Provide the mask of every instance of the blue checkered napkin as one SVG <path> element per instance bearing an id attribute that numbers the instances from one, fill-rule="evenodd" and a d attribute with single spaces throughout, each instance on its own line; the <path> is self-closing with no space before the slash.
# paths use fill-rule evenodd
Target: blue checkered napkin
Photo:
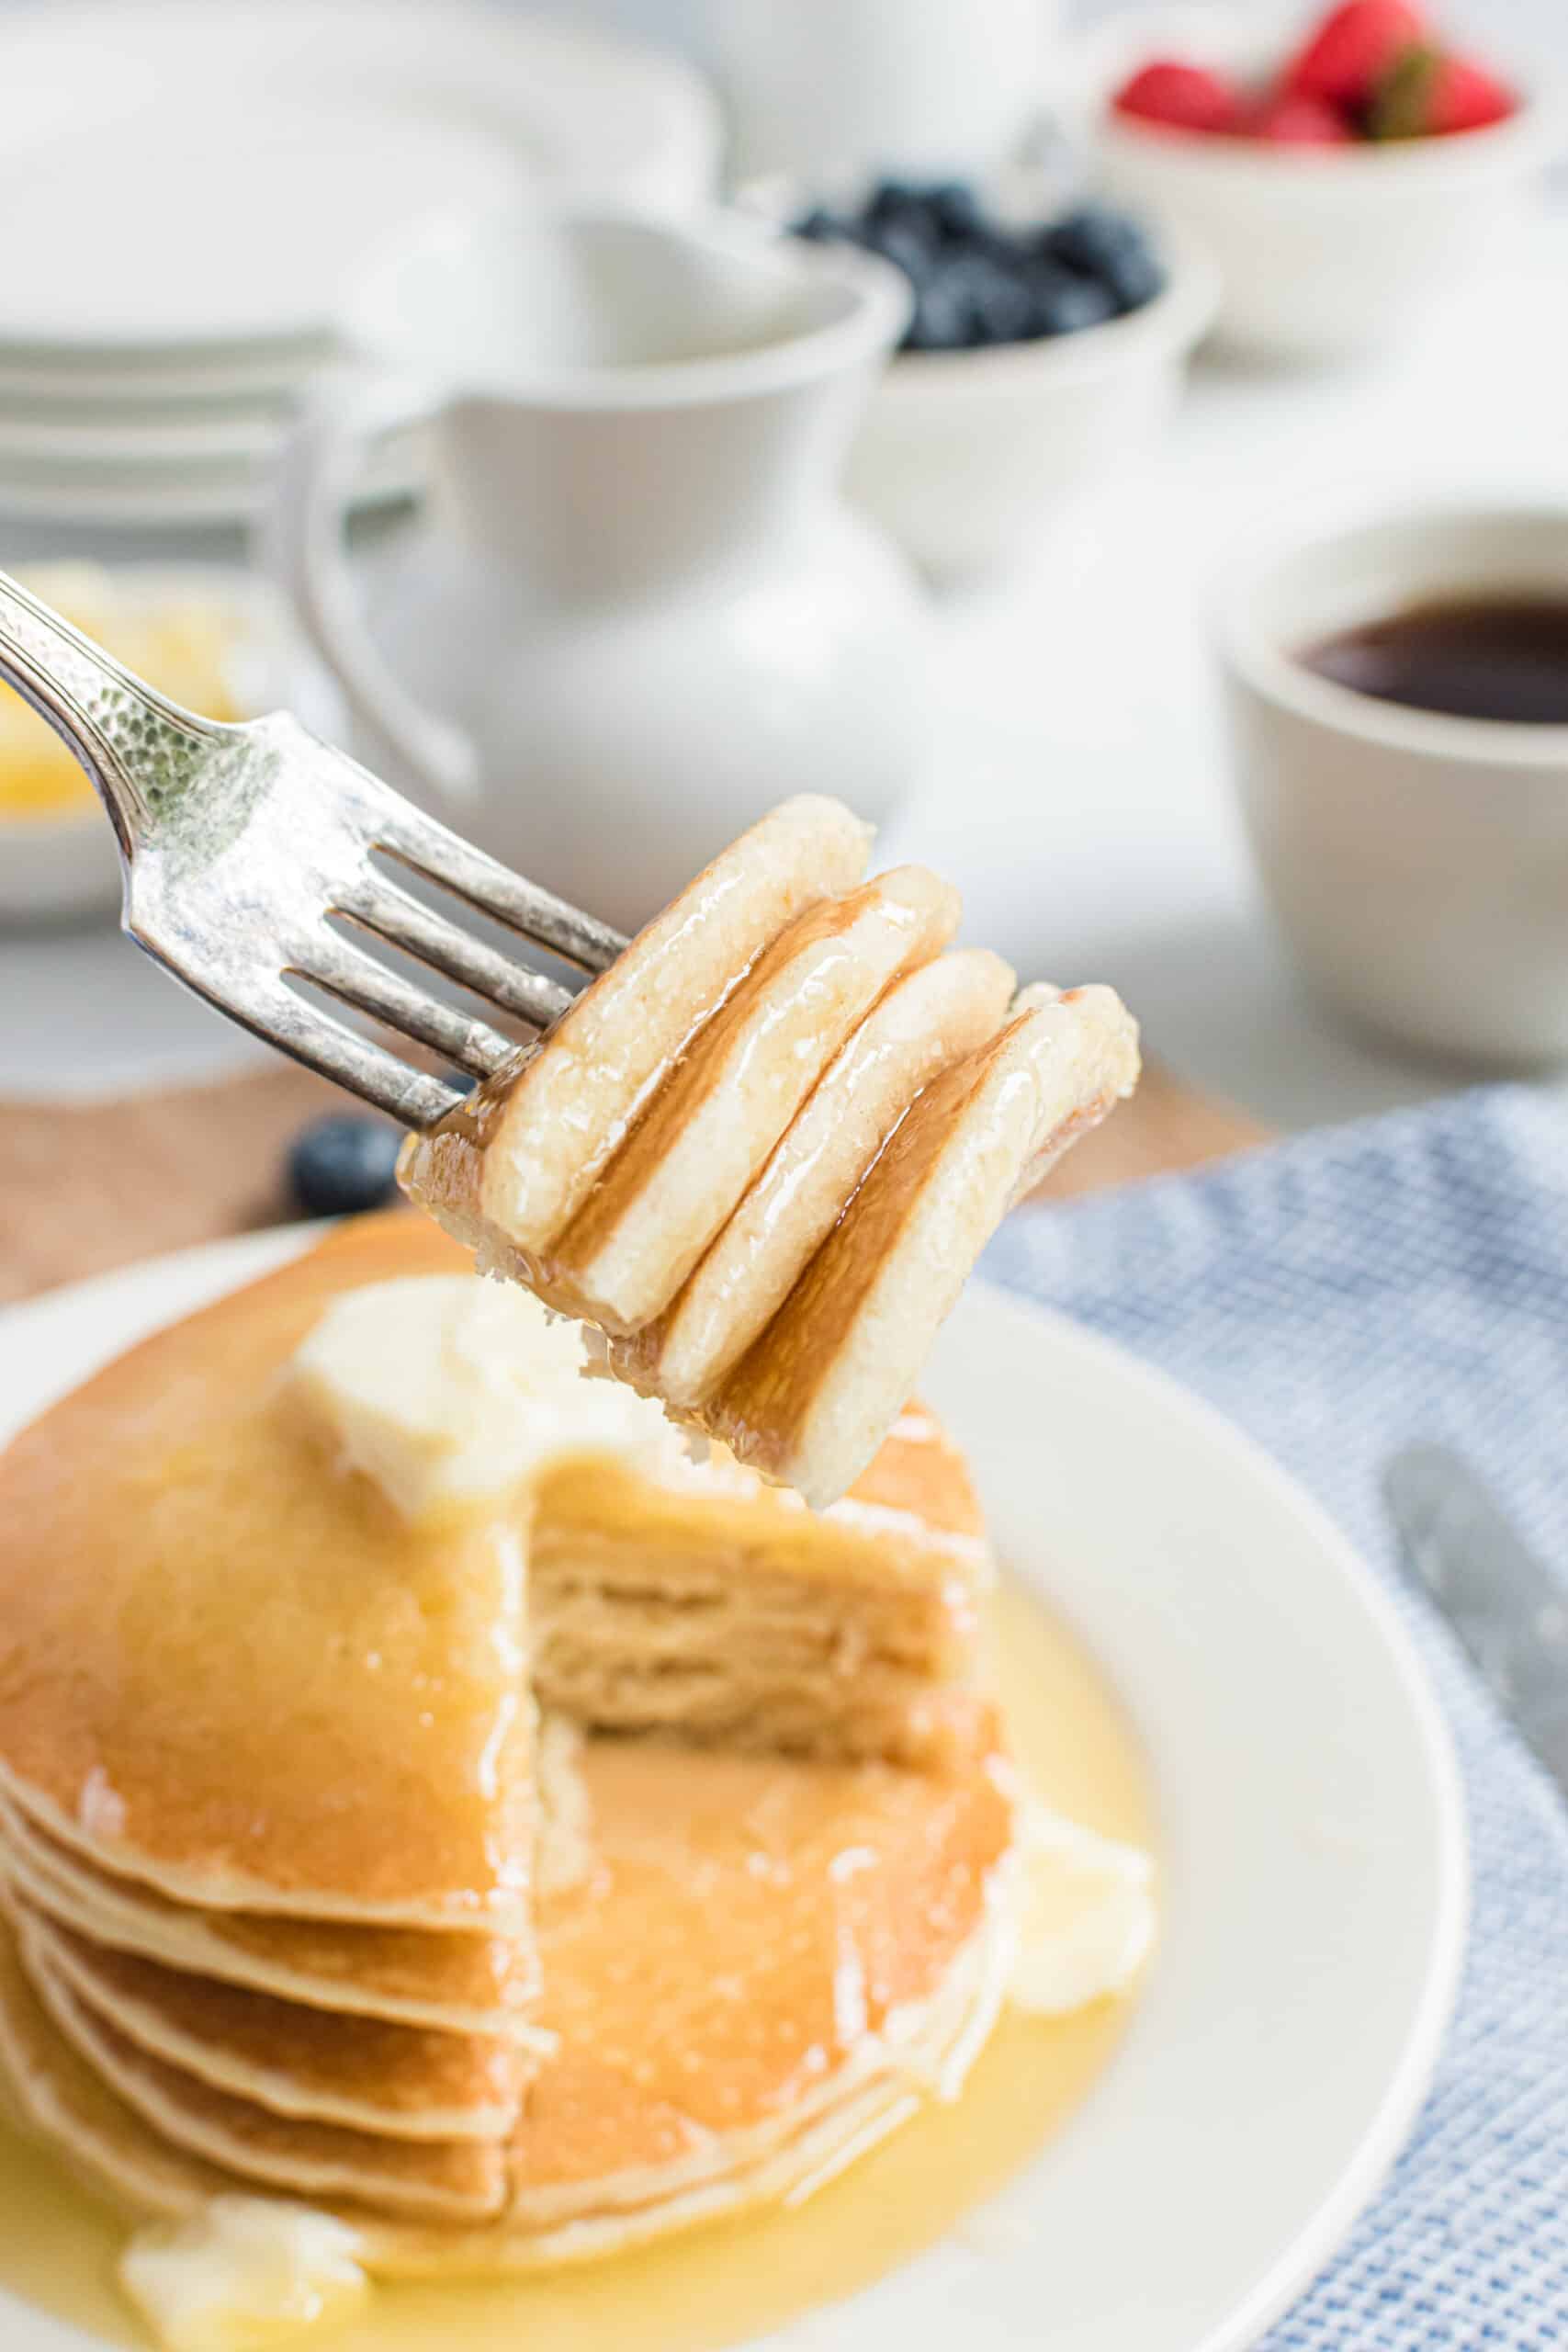
<path id="1" fill-rule="evenodd" d="M 1234 1418 L 1319 1496 L 1392 1587 L 1453 1725 L 1469 1794 L 1475 1878 L 1472 1939 L 1459 2010 L 1435 2086 L 1410 2147 L 1344 2251 L 1268 2340 L 1269 2352 L 1413 2352 L 1413 2347 L 1568 2347 L 1568 1810 L 1489 1699 L 1445 1628 L 1399 1577 L 1377 1482 L 1388 1453 L 1412 1439 L 1453 1442 L 1472 1457 L 1533 1544 L 1568 1575 L 1568 1111 L 1525 1090 L 1494 1089 L 1291 1141 L 1201 1172 L 1010 1219 L 990 1249 L 984 1269 L 996 1281 L 1071 1314 L 1170 1372 Z"/>

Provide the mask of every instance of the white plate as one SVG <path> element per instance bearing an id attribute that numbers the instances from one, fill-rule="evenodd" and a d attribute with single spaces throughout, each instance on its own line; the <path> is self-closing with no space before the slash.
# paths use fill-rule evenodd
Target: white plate
<path id="1" fill-rule="evenodd" d="M 186 466 L 227 462 L 255 465 L 274 458 L 288 431 L 286 416 L 229 412 L 220 406 L 205 415 L 192 414 L 171 421 L 155 414 L 149 418 L 75 418 L 57 411 L 27 417 L 0 409 L 0 469 Z"/>
<path id="2" fill-rule="evenodd" d="M 329 337 L 303 344 L 220 345 L 210 351 L 151 356 L 134 351 L 119 355 L 63 352 L 39 354 L 0 341 L 0 396 L 66 407 L 75 403 L 110 404 L 131 414 L 169 403 L 235 401 L 276 401 L 298 396 L 314 372 L 337 356 L 337 345 Z"/>
<path id="3" fill-rule="evenodd" d="M 116 7 L 57 8 L 7 24 L 0 40 L 0 208 L 28 229 L 10 243 L 0 284 L 0 342 L 39 363 L 75 352 L 93 364 L 129 348 L 175 358 L 229 344 L 292 343 L 330 330 L 342 288 L 364 257 L 434 210 L 499 203 L 532 184 L 671 205 L 694 201 L 710 181 L 717 147 L 714 109 L 700 78 L 674 59 L 594 33 L 445 0 L 438 7 L 382 0 L 118 0 Z"/>
<path id="4" fill-rule="evenodd" d="M 1367 1573 L 1315 1505 L 1226 1422 L 1116 1348 L 974 1284 L 942 1334 L 925 1389 L 970 1453 L 1003 1556 L 1078 1629 L 1117 1683 L 1146 1744 L 1162 1806 L 1168 1905 L 1158 1960 L 1121 2053 L 1080 2115 L 1000 2199 L 984 2255 L 955 2240 L 936 2247 L 860 2296 L 775 2335 L 769 2352 L 855 2352 L 896 2343 L 906 2352 L 1231 2352 L 1252 2340 L 1311 2278 L 1374 2189 L 1403 2141 L 1427 2083 L 1450 2006 L 1463 1940 L 1467 1879 L 1461 1804 L 1449 1738 L 1402 1632 Z M 0 1318 L 0 1436 L 134 1338 L 291 1254 L 307 1237 L 299 1230 L 219 1245 L 62 1292 Z M 0 2296 L 5 2352 L 64 2352 L 86 2340 Z"/>
<path id="5" fill-rule="evenodd" d="M 13 468 L 0 455 L 0 516 L 132 527 L 254 521 L 267 511 L 273 495 L 272 465 L 231 460 Z M 423 470 L 414 441 L 401 438 L 374 452 L 355 482 L 353 503 L 361 509 L 412 497 L 423 485 Z"/>

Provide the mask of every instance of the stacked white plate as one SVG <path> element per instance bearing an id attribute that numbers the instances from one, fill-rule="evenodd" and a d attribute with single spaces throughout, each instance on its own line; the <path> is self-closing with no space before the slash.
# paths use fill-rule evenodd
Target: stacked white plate
<path id="1" fill-rule="evenodd" d="M 332 361 L 342 298 L 364 262 L 432 212 L 502 203 L 531 187 L 681 209 L 706 194 L 717 163 L 717 124 L 707 89 L 688 68 L 657 52 L 564 25 L 446 0 L 116 0 L 116 5 L 31 11 L 0 31 L 0 211 L 11 225 L 0 282 L 0 512 L 130 523 L 243 517 L 258 505 L 290 405 L 314 370 Z M 407 458 L 390 450 L 368 493 L 407 487 Z"/>

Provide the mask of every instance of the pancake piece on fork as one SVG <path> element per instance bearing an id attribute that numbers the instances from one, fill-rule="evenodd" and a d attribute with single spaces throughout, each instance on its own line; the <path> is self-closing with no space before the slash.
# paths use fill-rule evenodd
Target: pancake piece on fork
<path id="1" fill-rule="evenodd" d="M 749 953 L 719 985 L 714 933 L 692 934 L 680 899 L 596 978 L 530 1052 L 403 1148 L 400 1175 L 412 1198 L 496 1270 L 595 1329 L 604 1371 L 662 1402 L 674 1419 L 723 1436 L 739 1460 L 826 1508 L 865 1469 L 918 1379 L 926 1352 L 991 1230 L 1022 1182 L 1131 1093 L 1138 1077 L 1137 1027 L 1109 989 L 1026 991 L 1008 1009 L 1010 977 L 996 958 L 942 951 L 958 925 L 957 896 L 920 868 L 901 868 L 850 890 L 824 861 L 820 894 L 790 917 L 754 887 Z M 911 1169 L 906 1129 L 932 1133 L 936 1102 L 964 1125 L 964 1143 L 937 1155 L 917 1221 L 888 1217 L 889 1168 Z M 848 1266 L 852 1234 L 857 1257 L 886 1251 L 886 1261 L 854 1272 L 876 1305 L 852 1347 L 835 1323 L 817 1262 Z M 680 1009 L 650 1047 L 639 978 L 656 972 Z M 806 1410 L 792 1366 L 832 1359 L 831 1408 Z M 760 875 L 767 820 L 711 867 Z M 581 1044 L 589 1036 L 611 1070 L 636 1068 L 638 1083 L 609 1089 Z M 774 813 L 803 844 L 799 802 Z M 570 1181 L 531 1179 L 565 1160 Z M 1041 1096 L 1037 1121 L 1021 1102 L 1032 1088 Z"/>
<path id="2" fill-rule="evenodd" d="M 917 1100 L 773 1322 L 695 1416 L 703 1427 L 818 1505 L 841 1491 L 878 1446 L 977 1256 L 1011 1204 L 1130 1089 L 1136 1072 L 1136 1046 L 1121 1003 L 1109 989 L 1058 991 L 1043 984 L 1021 992 L 1007 1023 L 992 1038 L 944 1071 Z"/>
<path id="3" fill-rule="evenodd" d="M 716 1012 L 753 961 L 803 910 L 853 886 L 863 871 L 873 831 L 833 800 L 804 795 L 783 803 L 716 857 L 554 1024 L 547 1038 L 427 1136 L 410 1138 L 402 1173 L 410 1193 L 477 1252 L 481 1264 L 518 1271 L 554 1238 L 578 1209 L 649 1096 L 704 1022 Z"/>

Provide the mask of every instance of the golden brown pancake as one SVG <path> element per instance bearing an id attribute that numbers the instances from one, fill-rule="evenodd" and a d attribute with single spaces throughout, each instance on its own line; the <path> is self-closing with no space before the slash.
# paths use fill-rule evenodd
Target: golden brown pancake
<path id="1" fill-rule="evenodd" d="M 718 855 L 576 1001 L 539 1046 L 426 1136 L 412 1136 L 404 1149 L 401 1177 L 413 1199 L 433 1208 L 485 1262 L 511 1263 L 514 1253 L 542 1250 L 572 1216 L 643 1103 L 701 1023 L 715 1012 L 752 962 L 798 914 L 819 899 L 849 890 L 863 874 L 872 831 L 834 800 L 801 795 L 782 804 Z"/>
<path id="2" fill-rule="evenodd" d="M 872 1458 L 981 1250 L 1008 1209 L 1068 1147 L 1131 1091 L 1137 1073 L 1136 1031 L 1112 991 L 1097 988 L 1063 993 L 1043 986 L 1022 992 L 1007 1024 L 985 1045 L 944 1071 L 915 1102 L 773 1322 L 694 1418 L 766 1474 L 788 1483 L 818 1508 L 842 1492 Z"/>
<path id="3" fill-rule="evenodd" d="M 547 1984 L 540 2020 L 558 2033 L 511 2143 L 506 2214 L 491 2226 L 417 2230 L 381 2219 L 368 2233 L 367 2256 L 378 2268 L 503 2267 L 590 2254 L 804 2184 L 934 2093 L 955 2089 L 994 2018 L 1007 1942 L 1000 1884 L 1011 1835 L 1011 1808 L 988 1741 L 945 1774 L 716 1754 L 660 1742 L 592 1739 L 583 1754 L 594 1867 L 581 1885 L 541 1899 L 538 1932 Z M 248 2173 L 170 2147 L 167 2125 L 212 2145 L 213 2112 L 188 2079 L 147 2073 L 133 2050 L 96 2042 L 118 2087 L 80 2064 L 81 2023 L 61 2010 L 73 2039 L 67 2044 L 12 1970 L 0 1966 L 0 2056 L 23 2112 L 136 2211 L 179 2211 L 255 2174 L 265 2119 L 220 2109 L 222 2139 L 240 2133 Z M 355 2201 L 333 2193 L 326 2202 L 354 2216 Z"/>
<path id="4" fill-rule="evenodd" d="M 628 1340 L 612 1341 L 608 1357 L 617 1375 L 680 1408 L 699 1404 L 770 1322 L 915 1095 L 951 1063 L 984 1042 L 1000 1025 L 1015 984 L 1010 967 L 984 950 L 943 955 L 888 989 L 828 1068 L 715 1242 L 664 1313 Z"/>
<path id="5" fill-rule="evenodd" d="M 539 1986 L 536 1955 L 512 1939 L 299 1921 L 238 1913 L 208 1913 L 184 1906 L 135 1882 L 112 1875 L 42 1832 L 21 1812 L 12 1807 L 0 1815 L 0 1876 L 10 1873 L 28 1900 L 52 1920 L 118 1950 L 175 1968 L 333 2012 L 510 2040 L 526 2050 L 538 2048 L 541 2038 L 528 2018 Z"/>
<path id="6" fill-rule="evenodd" d="M 292 1351 L 339 1287 L 418 1264 L 420 1243 L 391 1222 L 352 1228 L 271 1276 L 131 1349 L 23 1431 L 0 1458 L 0 1783 L 63 1840 L 188 1904 L 316 1918 L 526 1935 L 533 1792 L 528 1715 L 510 1658 L 525 1641 L 525 1565 L 515 1530 L 486 1521 L 451 1526 L 439 1538 L 404 1526 L 368 1483 L 321 1476 L 308 1437 L 276 1408 L 275 1388 Z"/>
<path id="7" fill-rule="evenodd" d="M 801 914 L 765 949 L 701 1032 L 700 1045 L 679 1058 L 567 1227 L 533 1259 L 533 1287 L 548 1304 L 586 1317 L 608 1332 L 631 1334 L 664 1310 L 728 1220 L 827 1066 L 892 983 L 938 955 L 957 924 L 958 895 L 921 867 L 894 870 L 840 898 L 823 899 Z"/>
<path id="8" fill-rule="evenodd" d="M 280 2117 L 248 2101 L 214 2091 L 196 2078 L 151 2056 L 80 2002 L 28 1939 L 25 1919 L 17 1930 L 24 1968 L 57 2030 L 119 2098 L 167 2143 L 233 2175 L 237 2183 L 265 2187 L 309 2202 L 345 2200 L 436 2222 L 477 2222 L 498 2213 L 506 2195 L 506 2153 L 503 2144 L 490 2141 L 418 2142 Z"/>
<path id="9" fill-rule="evenodd" d="M 523 2072 L 515 2047 L 499 2040 L 344 2017 L 220 1983 L 120 1952 L 50 1921 L 23 1901 L 17 1905 L 29 1939 L 56 1980 L 92 2015 L 115 2028 L 140 2050 L 220 2091 L 285 2116 L 419 2140 L 507 2138 L 518 2115 Z"/>
<path id="10" fill-rule="evenodd" d="M 992 1573 L 983 1524 L 965 1464 L 932 1415 L 915 1405 L 899 1419 L 872 1470 L 829 1511 L 814 1515 L 794 1495 L 717 1456 L 680 1485 L 647 1478 L 615 1463 L 564 1464 L 543 1481 L 533 1541 L 531 1577 L 535 1686 L 545 1704 L 602 1729 L 669 1731 L 733 1746 L 918 1761 L 938 1751 L 974 1718 L 977 1605 Z"/>
<path id="11" fill-rule="evenodd" d="M 1137 1027 L 1109 989 L 1025 990 L 1006 1013 L 997 965 L 982 983 L 974 956 L 936 960 L 957 926 L 957 898 L 921 868 L 903 868 L 836 896 L 829 890 L 764 936 L 760 922 L 726 989 L 716 990 L 711 936 L 689 943 L 676 906 L 660 922 L 662 977 L 684 1009 L 703 1004 L 676 1050 L 646 1051 L 647 1013 L 635 980 L 641 941 L 593 984 L 530 1055 L 404 1148 L 400 1173 L 411 1196 L 497 1270 L 598 1332 L 604 1370 L 665 1404 L 672 1418 L 722 1437 L 739 1459 L 823 1508 L 845 1493 L 877 1452 L 979 1251 L 1018 1191 L 1133 1091 L 1138 1072 Z M 606 1126 L 600 1069 L 630 1056 L 642 1082 L 616 1092 L 617 1116 Z M 531 1178 L 566 1159 L 570 1183 Z"/>
<path id="12" fill-rule="evenodd" d="M 346 1228 L 308 1256 L 133 1351 L 22 1433 L 0 1468 L 0 1789 L 62 1846 L 194 1911 L 248 1960 L 277 1961 L 291 1981 L 214 1962 L 209 1952 L 139 1939 L 142 1953 L 308 1999 L 300 1976 L 335 1977 L 335 1939 L 278 1934 L 276 1953 L 256 1951 L 262 1917 L 355 1928 L 444 1926 L 450 1932 L 517 1930 L 534 1830 L 528 1724 L 510 1656 L 521 1647 L 525 1566 L 520 1526 L 406 1527 L 367 1480 L 325 1475 L 314 1442 L 277 1404 L 282 1364 L 325 1306 L 344 1288 L 461 1265 L 461 1253 L 433 1229 L 396 1216 Z M 642 1635 L 626 1600 L 645 1589 L 666 1623 L 705 1585 L 726 1578 L 730 1646 L 703 1653 L 696 1611 L 684 1616 L 693 1727 L 709 1732 L 759 1706 L 756 1736 L 858 1752 L 913 1752 L 941 1682 L 965 1678 L 987 1554 L 963 1464 L 925 1426 L 919 1444 L 895 1441 L 865 1488 L 818 1521 L 720 1464 L 674 1487 L 606 1461 L 591 1475 L 546 1480 L 535 1535 L 564 1613 L 570 1581 L 578 1624 L 542 1645 L 541 1698 L 613 1728 L 679 1722 L 674 1678 L 650 1709 L 645 1676 L 605 1674 L 605 1634 Z M 742 1652 L 733 1640 L 753 1603 L 760 1635 L 775 1627 L 782 1593 L 813 1647 L 780 1661 L 776 1692 L 760 1643 Z M 886 1667 L 859 1690 L 847 1667 L 857 1655 Z M 596 1582 L 604 1605 L 594 1634 L 583 1623 Z M 230 1909 L 250 1921 L 229 1935 L 218 1915 Z M 646 1549 L 649 1579 L 626 1574 Z"/>
<path id="13" fill-rule="evenodd" d="M 479 1514 L 406 1522 L 369 1476 L 329 1458 L 288 1390 L 293 1351 L 344 1291 L 452 1269 L 462 1254 L 432 1228 L 399 1216 L 367 1221 L 123 1359 L 22 1435 L 0 1474 L 0 1855 L 28 1985 L 0 1972 L 0 2034 L 17 2105 L 139 2210 L 168 2211 L 218 2182 L 370 2216 L 375 2261 L 435 2267 L 565 2258 L 804 2184 L 901 2119 L 942 2068 L 961 2073 L 996 2008 L 1012 1812 L 976 1664 L 976 1605 L 990 1560 L 965 1467 L 929 1413 L 911 1408 L 855 1492 L 820 1516 L 730 1461 L 559 1449 L 524 1495 L 486 1500 Z M 55 1546 L 65 1571 L 39 1591 Z"/>

